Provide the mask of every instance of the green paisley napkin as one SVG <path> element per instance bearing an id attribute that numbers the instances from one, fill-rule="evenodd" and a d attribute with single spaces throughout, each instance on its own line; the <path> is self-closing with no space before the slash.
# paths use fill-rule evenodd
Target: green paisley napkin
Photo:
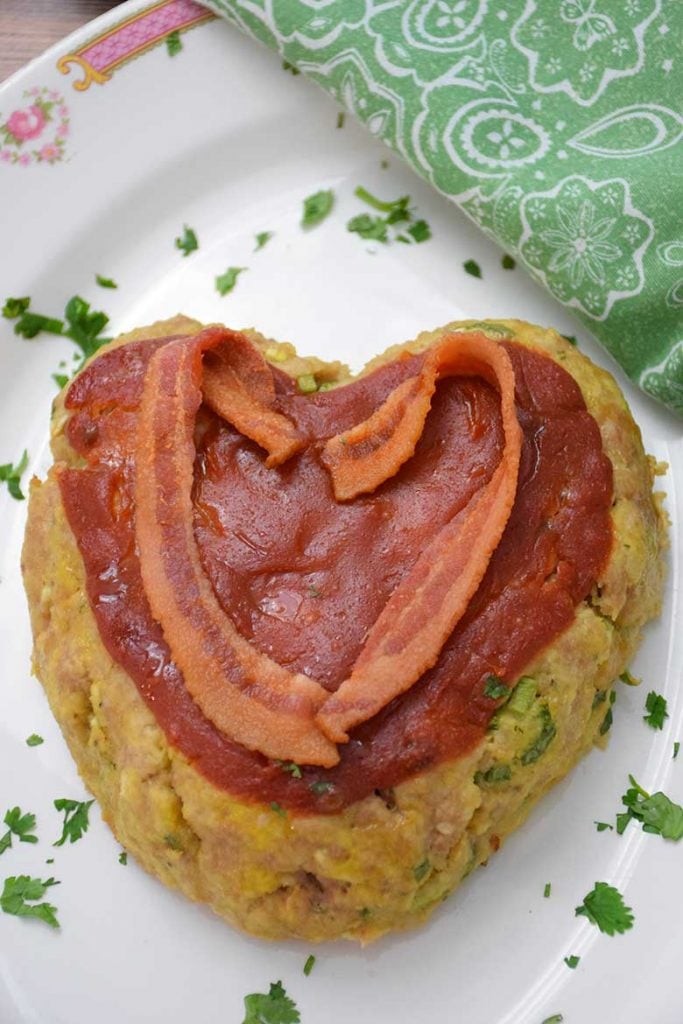
<path id="1" fill-rule="evenodd" d="M 683 59 L 683 0 L 207 0 L 208 5 L 281 54 L 334 96 L 507 250 L 562 303 L 571 308 L 641 387 L 683 415 Z"/>

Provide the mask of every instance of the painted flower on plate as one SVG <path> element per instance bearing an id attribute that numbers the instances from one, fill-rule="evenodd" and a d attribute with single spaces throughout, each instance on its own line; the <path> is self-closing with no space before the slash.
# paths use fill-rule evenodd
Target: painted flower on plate
<path id="1" fill-rule="evenodd" d="M 47 121 L 45 114 L 41 106 L 35 104 L 27 108 L 14 111 L 7 120 L 6 127 L 10 135 L 19 143 L 37 138 L 42 132 Z"/>

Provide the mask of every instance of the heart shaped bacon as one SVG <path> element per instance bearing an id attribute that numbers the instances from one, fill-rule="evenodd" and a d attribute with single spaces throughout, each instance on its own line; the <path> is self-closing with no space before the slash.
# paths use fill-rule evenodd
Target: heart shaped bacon
<path id="1" fill-rule="evenodd" d="M 287 670 L 247 643 L 221 608 L 202 567 L 193 530 L 192 486 L 195 457 L 194 428 L 203 395 L 213 409 L 268 452 L 267 466 L 280 465 L 306 443 L 291 421 L 274 410 L 275 394 L 268 365 L 243 335 L 220 328 L 209 328 L 194 337 L 175 340 L 154 353 L 145 376 L 136 444 L 136 534 L 142 577 L 149 603 L 194 699 L 217 728 L 237 742 L 270 757 L 330 767 L 340 759 L 332 742 L 348 742 L 347 730 L 373 716 L 432 667 L 479 584 L 506 525 L 514 501 L 522 438 L 514 407 L 514 374 L 506 351 L 480 333 L 448 335 L 427 354 L 419 374 L 397 386 L 369 419 L 327 442 L 322 460 L 331 473 L 336 498 L 346 501 L 373 490 L 393 476 L 414 453 L 440 376 L 483 376 L 500 390 L 505 443 L 500 464 L 489 482 L 456 517 L 439 531 L 387 604 L 368 637 L 350 676 L 331 697 L 317 681 Z M 203 372 L 202 360 L 207 352 L 215 356 L 210 368 Z"/>

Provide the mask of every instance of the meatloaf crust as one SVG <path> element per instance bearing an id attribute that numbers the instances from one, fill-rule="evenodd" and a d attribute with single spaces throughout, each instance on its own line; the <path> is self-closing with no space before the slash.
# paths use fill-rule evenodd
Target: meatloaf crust
<path id="1" fill-rule="evenodd" d="M 83 564 L 63 509 L 54 469 L 43 482 L 33 479 L 22 563 L 34 638 L 33 664 L 84 781 L 100 803 L 104 817 L 120 842 L 150 873 L 252 934 L 271 939 L 297 937 L 310 942 L 344 937 L 367 942 L 388 931 L 418 924 L 522 822 L 538 799 L 596 743 L 602 742 L 614 680 L 625 670 L 639 643 L 643 625 L 660 611 L 666 519 L 652 490 L 654 466 L 644 453 L 640 433 L 614 380 L 554 331 L 509 320 L 453 323 L 389 350 L 368 364 L 365 374 L 403 351 L 421 352 L 446 333 L 473 327 L 549 354 L 574 377 L 601 432 L 603 447 L 614 468 L 613 551 L 592 594 L 578 606 L 573 624 L 524 669 L 535 682 L 535 696 L 523 711 L 504 708 L 475 751 L 357 802 L 335 815 L 282 815 L 268 805 L 242 801 L 213 786 L 167 740 L 131 680 L 105 650 L 87 599 Z M 351 378 L 345 366 L 298 357 L 293 347 L 246 332 L 270 360 L 293 376 L 315 372 L 319 378 L 342 384 Z M 141 338 L 196 333 L 202 325 L 181 316 L 118 337 L 113 347 Z M 54 404 L 51 443 L 56 464 L 77 466 L 80 462 L 64 436 L 65 413 L 62 394 Z M 543 731 L 550 722 L 555 732 L 543 749 Z M 534 742 L 541 753 L 529 758 Z"/>

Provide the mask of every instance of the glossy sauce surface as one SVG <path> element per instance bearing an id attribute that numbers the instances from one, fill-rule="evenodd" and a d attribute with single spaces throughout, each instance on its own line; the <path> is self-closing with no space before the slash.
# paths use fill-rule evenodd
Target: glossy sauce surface
<path id="1" fill-rule="evenodd" d="M 142 585 L 135 551 L 131 452 L 146 360 L 167 339 L 138 342 L 104 353 L 69 388 L 67 437 L 88 467 L 61 471 L 62 499 L 85 565 L 89 598 L 104 645 L 133 680 L 168 738 L 213 783 L 242 798 L 271 801 L 301 812 L 333 812 L 377 789 L 386 789 L 442 761 L 465 754 L 480 739 L 497 704 L 482 694 L 489 673 L 514 681 L 530 660 L 572 622 L 575 607 L 590 591 L 611 548 L 612 467 L 603 452 L 599 432 L 572 378 L 555 361 L 513 343 L 504 342 L 515 368 L 517 412 L 525 435 L 517 496 L 509 523 L 475 598 L 445 646 L 438 662 L 414 687 L 352 733 L 335 769 L 302 768 L 302 779 L 219 734 L 190 697 L 158 625 L 152 619 Z M 482 381 L 451 378 L 440 382 L 415 456 L 375 492 L 348 503 L 336 503 L 320 454 L 323 440 L 367 418 L 397 384 L 418 372 L 421 356 L 405 356 L 342 388 L 302 397 L 287 376 L 273 369 L 280 408 L 306 432 L 310 444 L 278 469 L 265 468 L 263 451 L 205 408 L 198 419 L 194 490 L 195 534 L 204 568 L 223 608 L 246 638 L 285 667 L 309 674 L 333 691 L 349 673 L 367 632 L 429 538 L 464 506 L 490 477 L 500 458 L 502 435 L 497 393 Z"/>

